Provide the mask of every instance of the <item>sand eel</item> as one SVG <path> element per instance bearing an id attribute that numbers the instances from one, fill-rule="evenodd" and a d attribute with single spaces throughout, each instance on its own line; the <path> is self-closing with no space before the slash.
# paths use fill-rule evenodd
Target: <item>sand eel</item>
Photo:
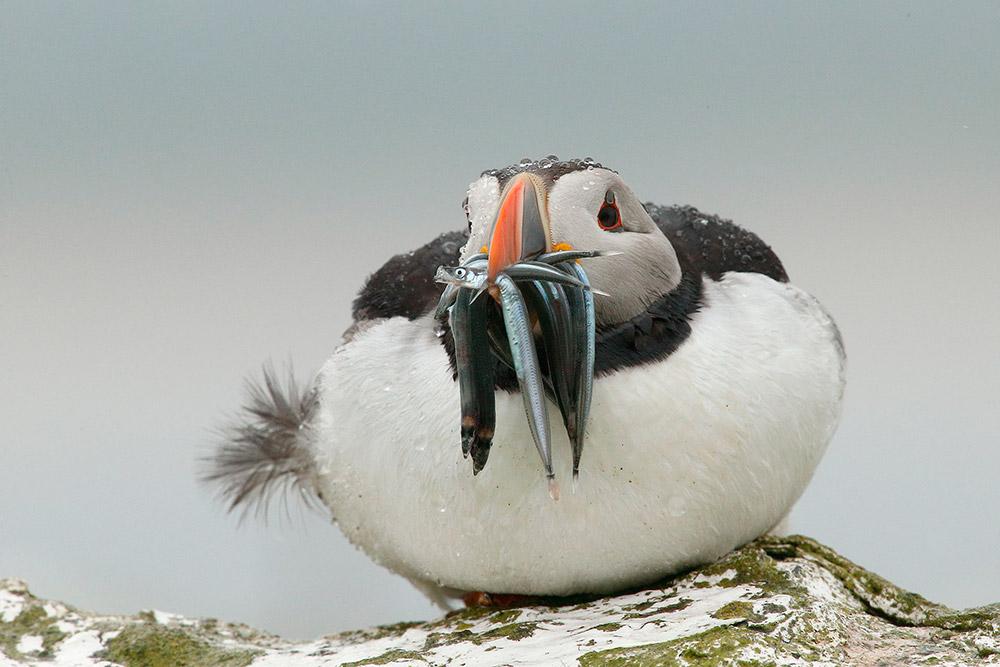
<path id="1" fill-rule="evenodd" d="M 490 280 L 486 253 L 474 255 L 459 267 L 439 267 L 434 279 L 447 285 L 434 312 L 438 318 L 449 312 L 462 406 L 462 455 L 472 454 L 474 475 L 481 471 L 486 464 L 494 430 L 493 360 L 489 356 L 490 342 L 506 337 L 507 345 L 499 343 L 492 346 L 498 358 L 515 371 L 533 436 L 549 480 L 550 495 L 557 500 L 560 491 L 552 469 L 548 419 L 543 396 L 545 389 L 558 405 L 573 449 L 573 477 L 577 479 L 592 388 L 596 329 L 593 298 L 584 292 L 594 292 L 581 268 L 571 263 L 582 259 L 619 254 L 614 252 L 561 250 L 536 255 L 504 267 Z M 490 289 L 503 314 L 502 333 L 491 329 L 491 320 L 485 316 L 490 306 L 476 300 Z M 538 321 L 549 373 L 546 377 L 539 366 L 532 323 Z M 504 222 L 499 216 L 493 230 L 500 229 Z M 569 300 L 575 299 L 579 307 L 570 309 Z M 517 282 L 526 282 L 523 295 Z M 527 296 L 531 309 L 524 303 Z M 478 385 L 485 380 L 487 388 Z"/>
<path id="2" fill-rule="evenodd" d="M 354 304 L 354 324 L 306 391 L 281 387 L 271 373 L 251 397 L 246 420 L 217 451 L 210 474 L 233 506 L 261 506 L 279 487 L 290 486 L 326 505 L 348 538 L 384 566 L 408 578 L 439 602 L 472 591 L 526 595 L 605 593 L 641 585 L 712 560 L 766 532 L 784 518 L 807 484 L 838 423 L 844 383 L 844 353 L 837 327 L 816 299 L 792 285 L 772 249 L 750 231 L 692 208 L 642 204 L 616 172 L 590 160 L 560 161 L 551 157 L 485 172 L 468 187 L 466 230 L 444 234 L 413 252 L 392 258 L 369 278 Z M 578 470 L 579 487 L 555 500 L 545 480 L 569 479 Z"/>

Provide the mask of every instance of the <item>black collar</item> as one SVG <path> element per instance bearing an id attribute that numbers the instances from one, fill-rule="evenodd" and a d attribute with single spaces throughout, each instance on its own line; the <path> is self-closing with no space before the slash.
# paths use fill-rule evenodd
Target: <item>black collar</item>
<path id="1" fill-rule="evenodd" d="M 702 275 L 687 271 L 676 288 L 656 301 L 644 312 L 628 321 L 608 327 L 598 328 L 596 345 L 595 375 L 599 376 L 632 366 L 664 359 L 678 349 L 691 333 L 690 318 L 701 308 L 702 286 Z"/>

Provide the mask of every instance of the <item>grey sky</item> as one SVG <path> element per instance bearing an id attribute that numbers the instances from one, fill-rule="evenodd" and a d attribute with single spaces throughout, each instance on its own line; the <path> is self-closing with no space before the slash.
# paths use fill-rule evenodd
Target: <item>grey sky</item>
<path id="1" fill-rule="evenodd" d="M 40 594 L 111 612 L 149 607 L 240 620 L 295 636 L 428 616 L 434 612 L 408 584 L 372 564 L 315 515 L 238 527 L 194 480 L 196 456 L 205 452 L 215 428 L 241 401 L 241 379 L 267 358 L 293 359 L 302 376 L 316 369 L 340 340 L 354 292 L 386 258 L 463 224 L 460 205 L 467 183 L 481 171 L 531 155 L 592 156 L 618 169 L 640 197 L 662 203 L 690 203 L 750 227 L 775 247 L 795 282 L 819 296 L 843 329 L 850 358 L 847 404 L 840 431 L 794 516 L 794 527 L 931 599 L 962 606 L 1000 600 L 1000 522 L 995 521 L 1000 465 L 1000 186 L 1000 5 L 993 3 L 615 3 L 301 3 L 282 9 L 263 3 L 176 2 L 165 4 L 0 2 L 0 575 L 25 577 Z"/>

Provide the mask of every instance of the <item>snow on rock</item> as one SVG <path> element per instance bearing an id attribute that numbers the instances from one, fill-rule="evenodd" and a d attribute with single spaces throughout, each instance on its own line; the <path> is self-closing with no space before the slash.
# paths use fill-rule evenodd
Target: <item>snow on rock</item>
<path id="1" fill-rule="evenodd" d="M 22 581 L 0 579 L 0 667 L 25 664 L 92 666 L 187 665 L 241 667 L 305 667 L 335 665 L 870 665 L 953 665 L 1000 664 L 1000 604 L 964 611 L 953 611 L 898 588 L 806 537 L 765 537 L 734 552 L 719 561 L 644 590 L 604 598 L 534 600 L 532 605 L 513 609 L 469 608 L 430 622 L 400 624 L 343 633 L 306 642 L 290 642 L 243 626 L 149 610 L 133 616 L 101 616 L 33 597 Z"/>

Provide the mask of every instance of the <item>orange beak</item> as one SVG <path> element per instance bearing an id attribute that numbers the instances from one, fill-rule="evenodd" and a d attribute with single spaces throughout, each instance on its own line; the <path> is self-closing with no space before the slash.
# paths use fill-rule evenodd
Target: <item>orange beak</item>
<path id="1" fill-rule="evenodd" d="M 498 273 L 508 266 L 546 251 L 550 248 L 551 242 L 547 216 L 544 185 L 538 177 L 528 173 L 521 173 L 512 178 L 501 197 L 501 204 L 490 235 L 487 266 L 488 282 L 492 285 Z"/>

